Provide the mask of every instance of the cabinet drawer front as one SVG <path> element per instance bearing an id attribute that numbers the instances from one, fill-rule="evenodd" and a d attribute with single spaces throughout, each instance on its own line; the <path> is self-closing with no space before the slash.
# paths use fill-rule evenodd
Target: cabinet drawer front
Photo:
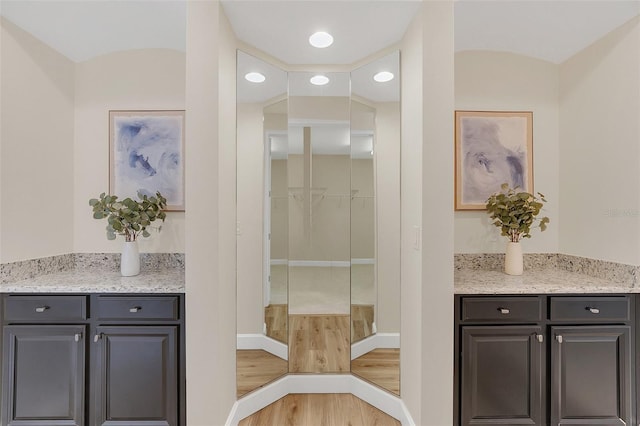
<path id="1" fill-rule="evenodd" d="M 179 320 L 178 297 L 174 296 L 99 296 L 97 302 L 97 317 L 101 320 L 143 320 L 147 321 L 154 320 Z"/>
<path id="2" fill-rule="evenodd" d="M 626 321 L 630 321 L 630 298 L 627 296 L 606 296 L 582 297 L 550 297 L 550 319 L 553 321 L 579 321 L 583 322 Z"/>
<path id="3" fill-rule="evenodd" d="M 86 320 L 87 316 L 86 301 L 86 296 L 44 296 L 28 295 L 24 296 L 18 295 L 14 296 L 10 295 L 4 298 L 4 318 L 6 322 L 17 321 L 35 321 L 39 322 L 80 321 Z"/>
<path id="4" fill-rule="evenodd" d="M 469 297 L 462 300 L 461 321 L 466 322 L 534 322 L 542 320 L 542 304 L 540 297 Z"/>

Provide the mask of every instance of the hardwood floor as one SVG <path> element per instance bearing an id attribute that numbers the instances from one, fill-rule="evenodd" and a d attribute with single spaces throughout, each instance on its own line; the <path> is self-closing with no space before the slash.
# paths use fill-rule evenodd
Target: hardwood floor
<path id="1" fill-rule="evenodd" d="M 251 391 L 261 387 L 270 382 L 280 377 L 288 372 L 288 362 L 263 350 L 237 350 L 237 397 L 242 396 Z"/>
<path id="2" fill-rule="evenodd" d="M 357 342 L 373 334 L 374 310 L 374 305 L 367 305 L 351 304 L 351 335 L 352 343 Z"/>
<path id="3" fill-rule="evenodd" d="M 265 321 L 267 330 L 266 335 L 287 345 L 287 328 L 288 304 L 271 304 L 265 308 Z"/>
<path id="4" fill-rule="evenodd" d="M 266 407 L 258 412 L 240 421 L 238 426 L 375 426 L 400 426 L 400 422 L 374 407 L 350 394 L 290 394 Z"/>
<path id="5" fill-rule="evenodd" d="M 289 315 L 289 373 L 348 373 L 350 369 L 350 334 L 349 315 Z"/>
<path id="6" fill-rule="evenodd" d="M 352 374 L 356 375 L 393 393 L 399 396 L 400 388 L 400 349 L 376 349 L 351 361 L 351 370 Z"/>

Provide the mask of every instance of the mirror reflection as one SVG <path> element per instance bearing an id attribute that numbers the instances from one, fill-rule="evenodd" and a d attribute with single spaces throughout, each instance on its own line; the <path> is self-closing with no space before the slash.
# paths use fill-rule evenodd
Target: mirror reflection
<path id="1" fill-rule="evenodd" d="M 265 171 L 264 176 L 265 186 L 264 190 L 265 198 L 265 228 L 264 235 L 265 239 L 264 252 L 265 261 L 264 280 L 265 331 L 267 336 L 287 345 L 288 337 L 287 329 L 288 299 L 287 285 L 288 281 L 288 195 L 287 162 L 288 139 L 287 126 L 287 115 L 288 103 L 285 99 L 264 108 L 265 147 Z"/>
<path id="2" fill-rule="evenodd" d="M 351 201 L 351 340 L 353 344 L 375 333 L 375 307 L 377 300 L 375 273 L 375 242 L 376 232 L 375 228 L 374 153 L 374 131 L 375 109 L 357 101 L 351 101 L 351 164 L 352 168 Z"/>
<path id="3" fill-rule="evenodd" d="M 350 284 L 350 218 L 351 182 L 349 104 L 350 85 L 348 73 L 322 73 L 327 82 L 322 85 L 313 84 L 315 73 L 289 73 L 289 145 L 288 168 L 290 198 L 289 219 L 289 373 L 338 373 L 350 371 L 350 332 L 349 328 Z"/>
<path id="4" fill-rule="evenodd" d="M 392 392 L 399 395 L 400 321 L 400 196 L 399 192 L 400 166 L 400 83 L 399 52 L 395 52 L 354 70 L 351 74 L 352 92 L 352 138 L 353 188 L 355 192 L 352 202 L 352 328 L 351 373 Z M 367 159 L 366 150 L 370 147 L 371 159 Z"/>
<path id="5" fill-rule="evenodd" d="M 238 323 L 238 396 L 244 395 L 287 373 L 351 373 L 388 391 L 399 394 L 400 302 L 400 112 L 399 51 L 347 73 L 329 73 L 285 72 L 243 52 L 238 52 L 237 101 L 237 183 L 238 251 L 237 255 Z M 373 77 L 382 71 L 393 74 L 378 82 Z"/>
<path id="6" fill-rule="evenodd" d="M 279 155 L 280 147 L 287 145 L 287 73 L 239 50 L 237 56 L 237 293 L 237 397 L 242 396 L 287 373 L 287 255 L 286 218 L 288 209 L 286 174 L 282 176 L 283 167 L 278 163 L 287 160 Z"/>

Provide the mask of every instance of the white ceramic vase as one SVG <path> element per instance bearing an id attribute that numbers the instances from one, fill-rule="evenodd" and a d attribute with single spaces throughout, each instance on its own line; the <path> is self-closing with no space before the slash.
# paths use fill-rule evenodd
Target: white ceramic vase
<path id="1" fill-rule="evenodd" d="M 511 275 L 523 275 L 523 259 L 522 248 L 520 242 L 508 242 L 507 244 L 505 257 L 504 270 L 505 273 Z"/>
<path id="2" fill-rule="evenodd" d="M 139 252 L 138 245 L 137 241 L 133 241 L 129 242 L 124 242 L 123 250 L 121 256 L 121 275 L 126 277 L 138 275 L 140 272 L 140 257 Z"/>

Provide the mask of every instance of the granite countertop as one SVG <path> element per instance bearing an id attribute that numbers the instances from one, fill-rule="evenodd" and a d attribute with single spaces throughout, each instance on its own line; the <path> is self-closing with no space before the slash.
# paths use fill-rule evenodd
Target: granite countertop
<path id="1" fill-rule="evenodd" d="M 0 293 L 131 293 L 185 293 L 185 278 L 183 269 L 175 269 L 158 270 L 151 272 L 142 271 L 139 275 L 132 277 L 122 277 L 119 271 L 89 270 L 75 270 L 52 273 L 9 283 L 0 284 Z"/>
<path id="2" fill-rule="evenodd" d="M 488 270 L 466 269 L 456 270 L 454 274 L 454 294 L 550 294 L 571 293 L 592 294 L 603 293 L 640 293 L 640 288 L 636 287 L 630 282 L 615 282 L 579 273 L 554 268 L 544 269 L 525 270 L 522 276 L 512 276 L 497 270 Z"/>

